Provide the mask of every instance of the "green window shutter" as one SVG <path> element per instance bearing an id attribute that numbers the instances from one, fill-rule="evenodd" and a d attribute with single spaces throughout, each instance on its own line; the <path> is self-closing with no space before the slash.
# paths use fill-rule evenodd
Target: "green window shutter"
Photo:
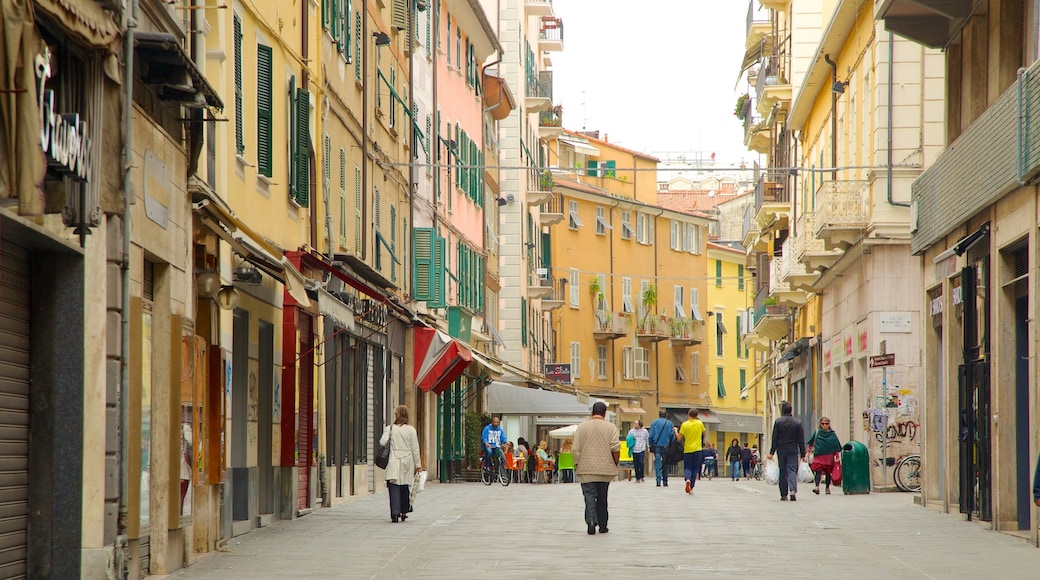
<path id="1" fill-rule="evenodd" d="M 295 103 L 296 107 L 295 138 L 295 155 L 293 161 L 295 169 L 293 182 L 295 186 L 294 200 L 302 207 L 309 207 L 310 147 L 310 92 L 301 88 L 296 91 Z"/>
<path id="2" fill-rule="evenodd" d="M 429 302 L 434 299 L 434 251 L 436 238 L 435 231 L 431 228 L 415 228 L 413 232 L 413 296 L 416 301 L 424 301 Z"/>
<path id="3" fill-rule="evenodd" d="M 716 260 L 716 272 L 715 276 L 716 278 L 715 283 L 717 287 L 723 287 L 722 274 L 722 260 Z"/>
<path id="4" fill-rule="evenodd" d="M 740 317 L 739 315 L 735 317 L 735 329 L 733 333 L 735 337 L 736 343 L 736 352 L 739 358 L 743 358 L 741 355 L 743 351 L 742 348 L 742 342 L 740 321 Z"/>
<path id="5" fill-rule="evenodd" d="M 329 25 L 330 21 L 331 4 L 331 0 L 321 0 L 321 12 L 322 10 L 321 18 L 322 28 L 327 29 Z"/>
<path id="6" fill-rule="evenodd" d="M 397 271 L 396 262 L 393 261 L 393 257 L 396 256 L 396 237 L 397 223 L 396 206 L 391 204 L 390 211 L 390 250 L 392 257 L 390 266 L 391 268 L 391 281 L 396 283 L 397 275 Z"/>
<path id="7" fill-rule="evenodd" d="M 738 279 L 737 282 L 737 286 L 738 290 L 744 290 L 744 266 L 739 264 L 738 263 L 737 270 Z"/>
<path id="8" fill-rule="evenodd" d="M 428 306 L 432 308 L 442 308 L 446 306 L 446 276 L 445 261 L 447 254 L 446 239 L 442 237 L 438 237 L 434 246 L 433 265 L 433 274 L 431 284 L 433 292 L 433 298 L 428 302 Z"/>
<path id="9" fill-rule="evenodd" d="M 739 386 L 742 393 L 746 387 L 746 369 L 741 368 L 743 369 L 739 369 Z"/>
<path id="10" fill-rule="evenodd" d="M 242 26 L 241 19 L 236 15 L 233 20 L 234 50 L 234 78 L 235 86 L 234 90 L 236 153 L 240 155 L 245 151 L 244 143 L 243 124 L 242 57 Z"/>
<path id="11" fill-rule="evenodd" d="M 587 175 L 591 177 L 598 177 L 598 170 L 597 172 L 598 162 L 595 160 L 589 160 L 587 163 Z"/>
<path id="12" fill-rule="evenodd" d="M 339 232 L 340 244 L 346 246 L 346 241 L 347 230 L 346 221 L 347 217 L 346 206 L 346 177 L 345 173 L 346 167 L 346 161 L 345 152 L 342 148 L 339 150 L 340 172 L 340 182 L 339 195 L 340 199 L 339 226 Z"/>
<path id="13" fill-rule="evenodd" d="M 446 67 L 450 69 L 452 60 L 451 55 L 450 42 L 451 24 L 451 20 L 450 15 L 447 15 L 445 19 L 446 21 L 445 39 L 445 44 L 448 48 L 445 51 L 445 59 Z"/>
<path id="14" fill-rule="evenodd" d="M 432 13 L 437 9 L 431 8 L 426 12 L 425 25 L 425 41 L 424 45 L 426 49 L 427 58 L 432 56 L 431 35 L 431 29 Z"/>
<path id="15" fill-rule="evenodd" d="M 527 307 L 526 298 L 521 297 L 521 330 L 522 336 L 521 338 L 522 346 L 527 346 Z"/>
<path id="16" fill-rule="evenodd" d="M 551 262 L 551 237 L 549 233 L 543 232 L 541 233 L 542 251 L 542 266 L 551 270 L 552 265 Z"/>
<path id="17" fill-rule="evenodd" d="M 257 165 L 259 173 L 267 177 L 272 177 L 272 60 L 272 48 L 264 45 L 257 45 L 257 83 L 258 117 L 257 137 L 258 153 Z"/>
<path id="18" fill-rule="evenodd" d="M 605 163 L 606 170 L 604 172 L 604 177 L 611 178 L 616 178 L 616 161 L 612 160 L 606 160 Z"/>
<path id="19" fill-rule="evenodd" d="M 462 71 L 462 56 L 461 49 L 462 45 L 461 38 L 461 28 L 456 24 L 456 65 L 458 70 Z"/>
<path id="20" fill-rule="evenodd" d="M 355 15 L 355 25 L 354 29 L 356 41 L 355 44 L 355 80 L 360 81 L 362 77 L 362 52 L 361 47 L 363 42 L 362 37 L 362 17 L 360 9 Z"/>
<path id="21" fill-rule="evenodd" d="M 331 25 L 329 31 L 332 37 L 333 42 L 337 45 L 337 49 L 342 53 L 342 45 L 339 38 L 341 17 L 340 4 L 341 0 L 326 0 L 326 2 L 331 2 Z"/>
<path id="22" fill-rule="evenodd" d="M 724 374 L 724 369 L 721 367 L 717 367 L 717 394 L 719 398 L 726 398 L 726 390 L 724 384 L 723 378 Z"/>
<path id="23" fill-rule="evenodd" d="M 353 48 L 352 45 L 352 38 L 350 20 L 352 9 L 352 0 L 339 0 L 345 5 L 341 24 L 342 30 L 342 41 L 343 47 L 341 52 L 345 55 L 348 62 L 350 62 Z"/>
<path id="24" fill-rule="evenodd" d="M 362 232 L 362 173 L 359 167 L 355 165 L 355 194 L 354 198 L 355 202 L 355 251 L 359 256 L 363 245 Z"/>

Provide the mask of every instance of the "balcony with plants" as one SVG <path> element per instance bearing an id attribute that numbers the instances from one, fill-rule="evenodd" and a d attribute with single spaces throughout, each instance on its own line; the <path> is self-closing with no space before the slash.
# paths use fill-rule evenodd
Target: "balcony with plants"
<path id="1" fill-rule="evenodd" d="M 562 52 L 564 49 L 564 28 L 562 19 L 554 16 L 542 16 L 540 25 L 538 46 L 541 51 L 556 52 Z"/>
<path id="2" fill-rule="evenodd" d="M 565 201 L 563 197 L 560 193 L 550 192 L 548 200 L 541 204 L 538 217 L 540 225 L 545 226 L 552 226 L 563 222 L 565 217 Z"/>
<path id="3" fill-rule="evenodd" d="M 705 336 L 705 322 L 702 320 L 697 320 L 680 317 L 671 317 L 669 320 L 669 339 L 672 346 L 678 346 L 683 347 L 703 344 Z"/>
<path id="4" fill-rule="evenodd" d="M 753 97 L 748 93 L 744 93 L 737 98 L 734 114 L 743 124 L 744 145 L 751 151 L 763 154 L 769 154 L 771 147 L 771 128 L 767 118 L 762 117 L 755 109 Z M 757 77 L 757 69 L 752 69 L 749 73 L 749 83 L 753 83 Z"/>
<path id="5" fill-rule="evenodd" d="M 549 140 L 557 138 L 563 134 L 562 118 L 563 110 L 562 105 L 557 104 L 544 111 L 539 112 L 539 137 L 543 140 Z"/>
<path id="6" fill-rule="evenodd" d="M 846 250 L 862 238 L 870 222 L 869 201 L 869 182 L 865 180 L 830 180 L 822 183 L 816 194 L 818 210 L 815 220 L 814 235 L 829 249 Z"/>
<path id="7" fill-rule="evenodd" d="M 756 277 L 756 281 L 754 326 L 753 330 L 756 335 L 767 340 L 777 340 L 787 335 L 790 325 L 787 314 L 787 308 L 779 304 L 778 298 L 774 293 L 790 290 L 786 283 L 773 281 L 779 275 L 778 268 L 770 262 L 770 266 Z"/>
<path id="8" fill-rule="evenodd" d="M 797 261 L 805 265 L 807 272 L 821 272 L 831 267 L 842 255 L 843 250 L 827 250 L 822 240 L 816 237 L 817 214 L 813 212 L 805 212 L 798 218 L 796 227 L 797 235 L 791 238 L 793 250 Z"/>
<path id="9" fill-rule="evenodd" d="M 790 35 L 777 42 L 767 42 L 763 49 L 763 54 L 755 84 L 756 108 L 759 114 L 765 117 L 769 116 L 774 106 L 779 104 L 781 109 L 785 110 L 789 108 L 792 97 L 792 87 L 790 81 L 791 60 L 790 49 Z"/>
<path id="10" fill-rule="evenodd" d="M 655 313 L 658 302 L 657 285 L 649 285 L 642 292 L 640 297 L 641 301 L 638 317 L 637 332 L 637 338 L 642 341 L 659 342 L 668 339 L 670 334 L 667 317 Z"/>
<path id="11" fill-rule="evenodd" d="M 542 169 L 535 167 L 530 167 L 527 181 L 528 187 L 526 201 L 529 206 L 542 205 L 549 201 L 552 198 L 554 182 L 552 172 L 548 169 Z"/>

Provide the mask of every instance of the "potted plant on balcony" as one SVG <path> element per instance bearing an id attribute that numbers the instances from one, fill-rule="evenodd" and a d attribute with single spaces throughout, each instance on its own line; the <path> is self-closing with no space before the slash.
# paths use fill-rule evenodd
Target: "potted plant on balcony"
<path id="1" fill-rule="evenodd" d="M 540 191 L 552 191 L 553 185 L 553 179 L 552 174 L 550 170 L 546 169 L 541 174 L 539 178 Z"/>
<path id="2" fill-rule="evenodd" d="M 648 285 L 641 295 L 641 301 L 643 308 L 643 315 L 639 325 L 640 329 L 642 330 L 647 328 L 646 324 L 652 310 L 657 306 L 658 298 L 656 285 Z"/>
<path id="3" fill-rule="evenodd" d="M 743 121 L 745 119 L 747 112 L 745 105 L 749 101 L 750 97 L 748 93 L 744 93 L 738 97 L 735 107 L 734 112 L 734 116 Z"/>
<path id="4" fill-rule="evenodd" d="M 779 312 L 778 305 L 778 299 L 774 296 L 769 296 L 762 301 L 766 311 L 771 314 L 776 314 Z"/>

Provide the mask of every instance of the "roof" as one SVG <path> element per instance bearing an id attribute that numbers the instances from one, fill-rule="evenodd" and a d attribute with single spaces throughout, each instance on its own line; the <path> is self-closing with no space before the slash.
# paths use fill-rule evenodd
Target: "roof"
<path id="1" fill-rule="evenodd" d="M 632 206 L 641 206 L 647 209 L 656 209 L 680 213 L 694 217 L 707 220 L 715 219 L 711 216 L 701 212 L 687 211 L 681 211 L 666 206 L 649 204 L 633 198 L 617 196 L 597 187 L 572 180 L 562 178 L 558 176 L 554 176 L 554 185 L 577 192 L 585 193 L 599 197 L 602 197 L 615 202 L 628 204 Z"/>
<path id="2" fill-rule="evenodd" d="M 623 147 L 617 144 L 605 140 L 592 137 L 585 133 L 582 133 L 566 129 L 564 129 L 564 133 L 570 135 L 581 138 L 586 139 L 590 142 L 602 144 L 612 148 L 656 163 L 660 163 L 661 160 L 646 153 L 641 152 Z"/>
<path id="3" fill-rule="evenodd" d="M 712 249 L 716 250 L 737 253 L 745 257 L 746 253 L 746 250 L 741 242 L 731 241 L 722 241 L 718 242 L 708 242 L 708 247 L 710 251 Z"/>
<path id="4" fill-rule="evenodd" d="M 665 190 L 658 190 L 657 195 L 657 204 L 667 208 L 688 213 L 700 211 L 705 212 L 712 212 L 720 204 L 749 194 L 739 194 L 735 191 L 731 192 L 724 191 L 720 192 L 703 190 L 683 190 L 679 191 Z"/>

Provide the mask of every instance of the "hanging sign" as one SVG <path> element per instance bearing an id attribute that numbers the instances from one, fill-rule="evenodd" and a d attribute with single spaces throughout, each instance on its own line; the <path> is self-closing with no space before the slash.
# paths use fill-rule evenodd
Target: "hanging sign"
<path id="1" fill-rule="evenodd" d="M 87 135 L 87 123 L 81 120 L 78 113 L 59 113 L 55 111 L 55 96 L 54 91 L 46 89 L 46 83 L 53 76 L 50 64 L 51 56 L 50 49 L 45 45 L 42 53 L 35 57 L 35 71 L 38 85 L 37 90 L 40 121 L 40 143 L 47 158 L 50 167 L 79 181 L 89 181 L 91 158 L 91 142 Z"/>

